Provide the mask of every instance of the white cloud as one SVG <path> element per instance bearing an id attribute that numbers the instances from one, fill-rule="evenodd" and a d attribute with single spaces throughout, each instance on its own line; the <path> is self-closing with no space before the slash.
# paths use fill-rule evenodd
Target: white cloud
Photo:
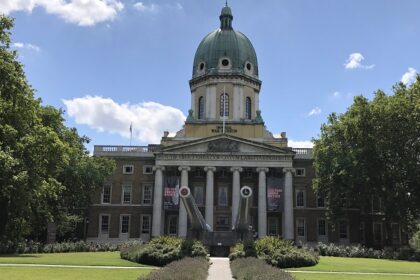
<path id="1" fill-rule="evenodd" d="M 321 113 L 321 109 L 318 107 L 316 107 L 312 109 L 308 114 L 308 116 L 319 115 Z"/>
<path id="2" fill-rule="evenodd" d="M 114 19 L 119 11 L 121 11 L 124 7 L 123 3 L 117 0 L 0 0 L 0 12 L 7 15 L 13 12 L 20 11 L 32 12 L 33 9 L 37 7 L 41 7 L 45 9 L 47 13 L 57 15 L 66 21 L 71 23 L 75 23 L 81 26 L 89 26 L 94 25 L 97 23 Z"/>
<path id="3" fill-rule="evenodd" d="M 13 47 L 17 48 L 24 49 L 32 50 L 38 52 L 41 50 L 40 47 L 37 46 L 33 44 L 27 43 L 15 42 L 17 43 L 13 43 L 12 46 Z"/>
<path id="4" fill-rule="evenodd" d="M 294 148 L 313 148 L 313 143 L 310 141 L 300 141 L 288 140 L 288 146 Z"/>
<path id="5" fill-rule="evenodd" d="M 342 94 L 340 92 L 336 91 L 334 92 L 333 93 L 333 97 L 337 98 L 341 97 Z"/>
<path id="6" fill-rule="evenodd" d="M 409 67 L 407 72 L 402 76 L 401 81 L 403 83 L 406 85 L 413 83 L 415 81 L 417 73 L 417 70 L 411 67 Z"/>
<path id="7" fill-rule="evenodd" d="M 374 64 L 370 65 L 363 65 L 362 62 L 365 58 L 364 57 L 361 53 L 353 53 L 349 55 L 349 57 L 344 65 L 346 69 L 359 69 L 357 68 L 366 69 L 371 69 L 375 67 L 375 65 Z"/>
<path id="8" fill-rule="evenodd" d="M 111 99 L 98 96 L 84 96 L 86 97 L 76 98 L 69 100 L 62 100 L 66 106 L 68 115 L 75 119 L 76 124 L 84 124 L 98 131 L 103 132 L 116 133 L 126 138 L 130 137 L 129 127 L 131 122 L 133 123 L 133 138 L 143 143 L 158 143 L 163 135 L 163 131 L 169 131 L 173 132 L 181 128 L 186 118 L 179 109 L 153 102 L 144 102 L 137 104 L 131 104 L 127 103 L 121 104 L 117 103 Z"/>
<path id="9" fill-rule="evenodd" d="M 158 11 L 158 7 L 157 5 L 152 3 L 153 4 L 147 5 L 142 2 L 138 2 L 133 5 L 134 8 L 141 12 L 152 12 L 150 13 L 156 12 Z"/>

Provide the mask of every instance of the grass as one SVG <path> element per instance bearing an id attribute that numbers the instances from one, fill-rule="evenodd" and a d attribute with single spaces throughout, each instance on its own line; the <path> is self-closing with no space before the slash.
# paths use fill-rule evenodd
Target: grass
<path id="1" fill-rule="evenodd" d="M 89 268 L 34 267 L 0 267 L 0 280 L 12 279 L 27 280 L 68 280 L 72 279 L 83 280 L 135 280 L 141 275 L 147 275 L 152 271 L 152 267 L 149 269 L 142 267 L 149 267 L 143 265 L 120 259 L 119 252 L 83 252 L 81 253 L 64 253 L 44 254 L 6 255 L 0 255 L 0 264 L 31 264 L 72 265 L 95 266 L 110 266 L 133 267 L 139 267 L 139 269 L 111 269 Z"/>
<path id="2" fill-rule="evenodd" d="M 74 265 L 106 266 L 119 266 L 134 267 L 145 266 L 140 264 L 121 259 L 119 252 L 82 252 L 80 253 L 63 253 L 41 254 L 35 254 L 9 255 L 0 255 L 0 263 L 7 264 L 51 264 Z"/>
<path id="3" fill-rule="evenodd" d="M 381 273 L 391 273 L 414 274 L 420 274 L 420 263 L 416 262 L 371 259 L 361 258 L 326 257 L 321 257 L 318 265 L 312 267 L 298 268 L 288 270 L 311 271 L 319 271 L 352 272 Z M 337 274 L 319 274 L 291 273 L 298 280 L 368 280 L 409 280 L 420 279 L 420 276 L 380 275 L 359 275 Z"/>

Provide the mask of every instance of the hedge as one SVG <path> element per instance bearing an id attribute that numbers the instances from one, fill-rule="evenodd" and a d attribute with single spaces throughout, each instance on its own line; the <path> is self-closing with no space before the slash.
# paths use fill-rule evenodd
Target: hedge
<path id="1" fill-rule="evenodd" d="M 264 260 L 253 257 L 248 257 L 246 258 L 240 258 L 236 259 L 230 263 L 231 270 L 234 277 L 239 280 L 290 280 L 294 279 L 290 274 L 280 269 L 274 267 L 266 263 Z"/>

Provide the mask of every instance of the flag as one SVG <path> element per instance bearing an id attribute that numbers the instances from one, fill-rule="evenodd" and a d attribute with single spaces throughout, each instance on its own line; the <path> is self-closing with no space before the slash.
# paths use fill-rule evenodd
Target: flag
<path id="1" fill-rule="evenodd" d="M 130 133 L 132 133 L 132 122 L 131 122 L 129 130 L 130 130 Z"/>

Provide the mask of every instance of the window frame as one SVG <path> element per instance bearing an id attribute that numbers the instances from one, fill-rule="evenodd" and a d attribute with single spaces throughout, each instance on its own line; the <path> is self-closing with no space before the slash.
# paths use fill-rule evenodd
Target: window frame
<path id="1" fill-rule="evenodd" d="M 295 168 L 295 176 L 298 177 L 306 177 L 306 168 Z M 302 174 L 298 174 L 298 171 L 302 171 Z"/>
<path id="2" fill-rule="evenodd" d="M 324 237 L 328 237 L 328 224 L 326 219 L 317 219 L 317 234 L 318 238 L 321 237 L 326 238 Z M 324 222 L 324 234 L 320 234 L 320 223 L 321 221 Z"/>
<path id="3" fill-rule="evenodd" d="M 148 175 L 153 174 L 153 166 L 151 165 L 143 165 L 143 174 Z M 148 169 L 149 167 L 151 171 L 149 172 L 148 173 L 146 169 Z"/>
<path id="4" fill-rule="evenodd" d="M 123 174 L 128 175 L 134 174 L 134 164 L 123 164 Z M 126 168 L 130 167 L 131 167 L 131 171 L 126 171 Z"/>
<path id="5" fill-rule="evenodd" d="M 202 120 L 206 119 L 205 118 L 205 101 L 204 96 L 200 96 L 198 99 L 198 104 L 197 119 Z"/>
<path id="6" fill-rule="evenodd" d="M 111 204 L 112 200 L 112 185 L 111 183 L 107 183 L 103 185 L 101 195 L 101 204 Z M 104 202 L 105 187 L 109 187 L 109 202 Z"/>
<path id="7" fill-rule="evenodd" d="M 141 221 L 139 222 L 141 222 L 140 226 L 141 226 L 140 230 L 140 234 L 151 234 L 151 232 L 152 216 L 149 214 L 142 214 L 140 217 Z M 145 230 L 144 223 L 146 216 L 148 219 L 148 228 L 146 229 Z"/>
<path id="8" fill-rule="evenodd" d="M 325 203 L 325 197 L 321 195 L 317 194 L 316 197 L 316 204 L 317 208 L 326 208 Z M 321 205 L 320 207 L 319 200 L 322 199 L 323 203 L 322 207 Z"/>
<path id="9" fill-rule="evenodd" d="M 401 228 L 399 223 L 391 223 L 391 238 L 393 245 L 394 245 L 398 244 L 397 245 L 401 243 Z M 393 226 L 398 226 L 398 239 L 394 239 L 394 233 Z M 397 243 L 394 243 L 395 242 Z"/>
<path id="10" fill-rule="evenodd" d="M 347 220 L 340 220 L 338 225 L 338 231 L 339 239 L 342 240 L 349 240 L 349 221 Z M 344 237 L 342 237 L 342 233 L 344 233 L 340 230 L 342 229 L 341 227 L 341 223 L 346 223 L 346 234 L 345 232 L 346 236 Z"/>
<path id="11" fill-rule="evenodd" d="M 110 230 L 110 226 L 111 216 L 110 214 L 101 214 L 103 213 L 99 214 L 99 235 L 109 235 Z M 108 228 L 107 232 L 103 232 L 102 227 L 103 221 L 103 217 L 108 217 Z"/>
<path id="12" fill-rule="evenodd" d="M 128 204 L 132 204 L 132 188 L 133 190 L 132 184 L 127 183 L 123 183 L 125 184 L 122 184 L 121 195 L 121 204 L 123 204 L 127 205 Z M 130 196 L 130 200 L 128 201 L 125 200 L 125 188 L 130 188 L 130 193 L 129 191 Z"/>
<path id="13" fill-rule="evenodd" d="M 218 186 L 217 195 L 217 206 L 220 207 L 228 207 L 229 205 L 229 191 L 227 186 Z M 226 190 L 225 194 L 226 192 L 226 202 L 225 204 L 221 204 L 220 202 L 221 200 L 220 195 L 221 197 L 221 189 L 225 189 Z"/>
<path id="14" fill-rule="evenodd" d="M 373 241 L 374 244 L 382 244 L 383 240 L 383 230 L 382 223 L 380 222 L 373 222 L 372 225 L 373 229 L 372 233 Z M 380 240 L 378 240 L 376 239 L 375 228 L 376 225 L 379 225 L 380 229 Z"/>
<path id="15" fill-rule="evenodd" d="M 142 197 L 141 204 L 144 205 L 152 205 L 153 203 L 153 188 L 152 184 L 143 184 L 142 189 Z M 146 191 L 145 193 L 146 188 L 150 188 L 150 201 L 149 203 L 145 202 L 145 195 Z"/>
<path id="16" fill-rule="evenodd" d="M 251 97 L 247 96 L 246 98 L 245 105 L 245 119 L 247 120 L 251 120 L 252 118 L 252 102 Z"/>
<path id="17" fill-rule="evenodd" d="M 297 217 L 296 220 L 296 237 L 299 238 L 306 238 L 306 220 L 305 218 Z M 304 235 L 300 235 L 299 232 L 300 227 L 299 225 L 299 221 L 303 221 L 303 231 Z"/>
<path id="18" fill-rule="evenodd" d="M 267 235 L 272 236 L 278 236 L 280 235 L 279 226 L 279 219 L 276 217 L 267 217 Z M 272 226 L 274 223 L 275 229 L 275 233 L 271 233 Z"/>
<path id="19" fill-rule="evenodd" d="M 220 114 L 219 114 L 221 118 L 224 118 L 229 117 L 229 110 L 230 112 L 229 103 L 229 94 L 225 92 L 225 93 L 220 94 Z"/>
<path id="20" fill-rule="evenodd" d="M 169 236 L 177 236 L 178 234 L 178 216 L 176 215 L 169 215 L 168 217 L 167 228 L 167 232 Z M 175 223 L 174 227 L 175 231 L 176 232 L 171 232 L 171 223 L 172 219 L 174 219 Z"/>
<path id="21" fill-rule="evenodd" d="M 129 236 L 130 235 L 131 223 L 131 215 L 129 214 L 120 214 L 120 222 L 119 235 L 125 235 Z M 128 217 L 128 219 L 127 232 L 123 232 L 123 223 L 124 217 Z"/>
<path id="22" fill-rule="evenodd" d="M 199 206 L 204 206 L 205 204 L 205 190 L 204 186 L 200 185 L 198 185 L 193 187 L 193 196 L 195 201 L 198 207 Z M 201 203 L 198 202 L 197 197 L 197 190 L 199 187 L 202 191 L 201 192 L 202 198 Z"/>
<path id="23" fill-rule="evenodd" d="M 302 188 L 297 188 L 295 191 L 295 202 L 296 208 L 305 208 L 306 206 L 306 190 Z M 298 203 L 299 193 L 302 193 L 303 197 L 302 199 L 303 205 L 299 205 Z"/>

